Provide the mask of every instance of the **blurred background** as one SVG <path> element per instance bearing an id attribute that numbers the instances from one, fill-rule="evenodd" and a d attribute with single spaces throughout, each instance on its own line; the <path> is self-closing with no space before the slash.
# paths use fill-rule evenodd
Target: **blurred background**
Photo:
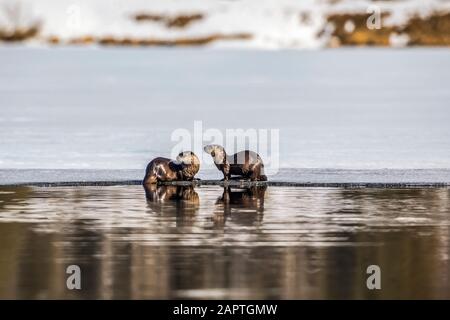
<path id="1" fill-rule="evenodd" d="M 0 0 L 0 41 L 56 45 L 66 44 L 87 45 L 156 46 L 207 46 L 257 48 L 315 48 L 344 46 L 349 45 L 394 47 L 415 46 L 450 46 L 450 2 L 446 0 L 390 0 L 386 1 L 368 0 L 168 0 L 161 1 L 147 0 Z"/>

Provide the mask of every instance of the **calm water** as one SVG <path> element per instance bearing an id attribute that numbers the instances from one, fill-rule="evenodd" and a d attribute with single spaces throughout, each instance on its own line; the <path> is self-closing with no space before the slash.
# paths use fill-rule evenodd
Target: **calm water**
<path id="1" fill-rule="evenodd" d="M 159 187 L 144 191 L 140 186 L 112 187 L 72 187 L 50 188 L 26 187 L 0 187 L 0 298 L 265 298 L 450 298 L 450 189 L 359 189 L 293 188 L 270 187 L 266 189 L 228 190 L 213 186 L 196 188 Z M 65 268 L 73 263 L 82 267 L 82 290 L 77 292 L 67 291 Z M 375 292 L 366 289 L 366 266 L 378 264 L 382 271 L 382 290 Z"/>

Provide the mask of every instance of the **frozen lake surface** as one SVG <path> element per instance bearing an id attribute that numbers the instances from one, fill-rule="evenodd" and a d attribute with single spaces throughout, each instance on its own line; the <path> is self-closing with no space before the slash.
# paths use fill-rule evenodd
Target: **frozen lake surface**
<path id="1" fill-rule="evenodd" d="M 2 47 L 0 51 L 0 169 L 54 169 L 137 170 L 125 179 L 137 177 L 150 159 L 156 156 L 169 156 L 176 143 L 171 140 L 171 133 L 179 127 L 192 131 L 196 120 L 202 121 L 203 128 L 280 129 L 279 158 L 282 178 L 286 170 L 307 169 L 329 170 L 414 169 L 450 169 L 450 55 L 448 49 L 358 49 L 314 51 L 275 51 L 179 49 L 175 50 L 67 48 L 58 49 Z M 433 174 L 449 182 L 447 170 Z M 211 165 L 203 165 L 200 175 L 207 176 Z M 302 171 L 286 176 L 301 179 Z M 413 175 L 406 180 L 424 180 Z"/>

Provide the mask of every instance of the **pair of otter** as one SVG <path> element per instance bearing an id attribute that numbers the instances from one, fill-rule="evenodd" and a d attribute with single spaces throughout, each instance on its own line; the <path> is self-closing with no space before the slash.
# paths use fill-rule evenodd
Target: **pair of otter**
<path id="1" fill-rule="evenodd" d="M 241 176 L 252 181 L 267 181 L 267 177 L 264 174 L 264 165 L 262 159 L 257 153 L 247 150 L 239 152 L 230 156 L 227 155 L 224 148 L 218 145 L 208 145 L 204 147 L 204 151 L 212 156 L 216 167 L 224 174 L 224 182 L 231 178 L 231 175 Z M 167 181 L 192 181 L 200 168 L 200 162 L 197 156 L 192 151 L 186 151 L 180 153 L 177 157 L 176 161 L 166 158 L 159 157 L 154 159 L 147 165 L 146 172 L 143 182 L 144 185 Z"/>

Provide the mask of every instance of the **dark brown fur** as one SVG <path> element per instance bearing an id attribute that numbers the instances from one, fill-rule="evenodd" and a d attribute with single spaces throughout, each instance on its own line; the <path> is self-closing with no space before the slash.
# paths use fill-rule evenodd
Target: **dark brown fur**
<path id="1" fill-rule="evenodd" d="M 264 165 L 260 156 L 255 152 L 247 150 L 228 156 L 225 151 L 224 148 L 218 145 L 209 145 L 204 147 L 204 151 L 211 155 L 217 168 L 224 174 L 224 181 L 230 179 L 232 175 L 239 176 L 252 181 L 267 181 L 267 177 L 264 173 Z"/>
<path id="2" fill-rule="evenodd" d="M 193 152 L 187 151 L 179 154 L 176 161 L 167 158 L 159 157 L 152 160 L 147 166 L 145 176 L 143 182 L 144 185 L 148 184 L 152 184 L 165 181 L 190 181 L 194 179 L 195 174 L 199 171 L 200 165 L 198 158 Z"/>

